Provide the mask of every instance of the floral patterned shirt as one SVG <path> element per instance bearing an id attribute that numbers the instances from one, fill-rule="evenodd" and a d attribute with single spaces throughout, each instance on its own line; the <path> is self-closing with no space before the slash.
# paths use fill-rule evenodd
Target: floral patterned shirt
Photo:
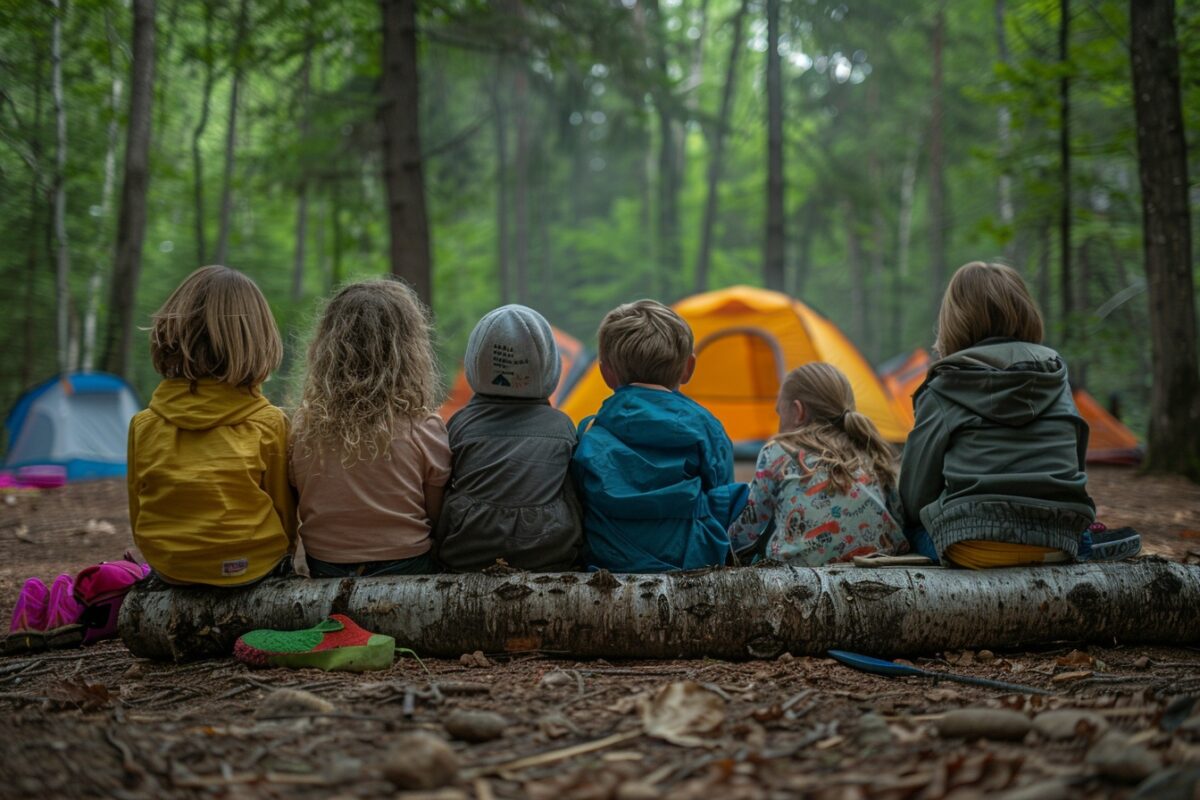
<path id="1" fill-rule="evenodd" d="M 764 557 L 805 566 L 819 566 L 877 552 L 897 554 L 907 551 L 908 545 L 900 527 L 899 499 L 894 489 L 886 492 L 872 473 L 859 469 L 853 488 L 846 494 L 831 488 L 827 471 L 818 467 L 816 457 L 799 450 L 794 456 L 777 443 L 768 442 L 759 455 L 747 505 L 728 531 L 735 553 L 752 548 L 763 534 L 770 535 Z"/>

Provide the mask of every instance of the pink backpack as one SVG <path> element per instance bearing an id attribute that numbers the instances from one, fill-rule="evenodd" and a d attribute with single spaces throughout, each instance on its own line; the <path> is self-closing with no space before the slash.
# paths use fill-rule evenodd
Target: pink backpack
<path id="1" fill-rule="evenodd" d="M 118 615 L 122 601 L 133 585 L 150 573 L 149 565 L 127 560 L 100 563 L 85 568 L 75 577 L 74 590 L 76 598 L 85 607 L 80 620 L 84 630 L 84 645 L 116 636 Z"/>

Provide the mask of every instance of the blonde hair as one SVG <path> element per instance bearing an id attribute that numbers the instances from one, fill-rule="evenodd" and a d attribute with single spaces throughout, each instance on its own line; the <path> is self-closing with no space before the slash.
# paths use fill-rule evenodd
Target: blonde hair
<path id="1" fill-rule="evenodd" d="M 154 315 L 150 335 L 150 351 L 154 368 L 162 377 L 196 381 L 208 377 L 233 386 L 256 390 L 281 363 L 283 349 L 280 334 L 266 299 L 253 281 L 238 271 L 222 266 L 212 265 L 195 270 L 172 293 Z"/>
<path id="2" fill-rule="evenodd" d="M 396 280 L 373 280 L 347 285 L 335 294 L 322 311 L 308 350 L 307 370 L 293 421 L 292 442 L 310 448 L 335 450 L 347 466 L 355 460 L 373 460 L 387 451 L 400 421 L 410 421 L 432 413 L 440 385 L 428 311 L 411 288 Z"/>
<path id="3" fill-rule="evenodd" d="M 690 326 L 672 309 L 654 300 L 645 299 L 621 305 L 606 314 L 598 331 L 600 362 L 612 370 L 620 385 L 635 383 L 648 383 L 671 387 L 678 386 L 693 350 L 694 340 Z"/>
<path id="4" fill-rule="evenodd" d="M 1037 344 L 1042 342 L 1044 331 L 1041 313 L 1018 272 L 1007 265 L 975 261 L 960 267 L 949 281 L 939 312 L 936 351 L 943 357 L 973 346 L 988 338 L 1001 337 Z"/>
<path id="5" fill-rule="evenodd" d="M 792 370 L 784 379 L 780 391 L 781 403 L 789 406 L 796 400 L 801 401 L 806 413 L 805 421 L 796 429 L 778 434 L 771 439 L 793 455 L 800 449 L 817 459 L 817 467 L 826 469 L 832 487 L 841 492 L 850 492 L 860 469 L 872 473 L 886 490 L 896 485 L 897 473 L 895 453 L 870 420 L 856 410 L 852 387 L 843 373 L 832 365 L 822 362 L 812 362 Z"/>

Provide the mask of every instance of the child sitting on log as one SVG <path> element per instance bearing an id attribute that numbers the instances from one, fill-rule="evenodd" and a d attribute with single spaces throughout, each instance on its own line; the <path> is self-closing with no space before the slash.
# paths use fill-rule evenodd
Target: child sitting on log
<path id="1" fill-rule="evenodd" d="M 433 571 L 430 533 L 442 507 L 443 489 L 449 479 L 450 453 L 445 424 L 435 412 L 439 377 L 427 310 L 408 285 L 392 280 L 374 280 L 348 285 L 335 294 L 321 315 L 308 350 L 307 370 L 294 420 L 290 464 L 299 495 L 300 536 L 312 577 L 425 574 Z"/>
<path id="2" fill-rule="evenodd" d="M 435 535 L 437 561 L 454 572 L 482 569 L 503 558 L 510 566 L 533 571 L 560 571 L 575 568 L 582 545 L 580 510 L 568 471 L 577 436 L 571 418 L 550 406 L 549 399 L 559 383 L 561 359 L 550 324 L 538 312 L 521 305 L 505 305 L 486 314 L 470 333 L 464 360 L 465 374 L 475 396 L 448 421 L 452 458 L 452 476 Z"/>
<path id="3" fill-rule="evenodd" d="M 845 375 L 829 363 L 813 362 L 792 370 L 783 381 L 776 406 L 780 432 L 761 449 L 746 506 L 728 532 L 735 552 L 751 552 L 802 566 L 819 566 L 876 553 L 894 555 L 908 550 L 899 521 L 895 453 L 868 418 L 856 410 L 853 391 Z"/>
<path id="4" fill-rule="evenodd" d="M 660 572 L 725 564 L 729 552 L 727 529 L 745 502 L 746 485 L 734 483 L 732 445 L 719 420 L 678 389 L 691 378 L 695 365 L 692 329 L 675 311 L 651 299 L 618 306 L 606 315 L 599 329 L 599 366 L 605 383 L 614 390 L 595 416 L 584 420 L 571 468 L 583 503 L 588 566 L 618 572 Z"/>
<path id="5" fill-rule="evenodd" d="M 1086 490 L 1085 458 L 1089 428 L 1074 407 L 1065 363 L 1058 353 L 1042 344 L 1044 321 L 1018 272 L 1005 265 L 973 262 L 961 267 L 950 281 L 940 308 L 936 348 L 939 359 L 932 364 L 925 382 L 914 395 L 916 423 L 904 450 L 898 487 L 909 527 L 927 530 L 937 557 L 971 569 L 1069 560 L 1077 555 L 1082 534 L 1095 519 L 1094 505 Z"/>
<path id="6" fill-rule="evenodd" d="M 231 586 L 251 583 L 279 569 L 285 572 L 296 531 L 295 500 L 287 472 L 287 421 L 285 415 L 262 395 L 261 386 L 283 357 L 280 335 L 266 300 L 251 279 L 224 266 L 206 266 L 190 274 L 154 315 L 150 336 L 152 363 L 163 378 L 146 409 L 134 416 L 129 427 L 128 476 L 130 516 L 134 541 L 156 574 L 167 583 Z"/>

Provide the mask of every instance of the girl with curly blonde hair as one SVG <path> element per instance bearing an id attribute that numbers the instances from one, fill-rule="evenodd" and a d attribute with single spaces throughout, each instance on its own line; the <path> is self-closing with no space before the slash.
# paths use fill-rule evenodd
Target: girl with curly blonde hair
<path id="1" fill-rule="evenodd" d="M 852 387 L 843 373 L 830 364 L 815 361 L 792 370 L 783 380 L 777 403 L 781 431 L 760 450 L 748 503 L 729 531 L 734 552 L 752 552 L 804 566 L 820 566 L 878 552 L 890 554 L 905 552 L 909 548 L 901 530 L 896 491 L 897 475 L 894 452 L 869 419 L 856 410 Z"/>
<path id="2" fill-rule="evenodd" d="M 300 535 L 312 577 L 429 573 L 432 569 L 430 532 L 440 513 L 444 489 L 450 474 L 450 454 L 446 426 L 436 412 L 439 378 L 428 311 L 407 284 L 392 280 L 372 280 L 345 286 L 329 301 L 320 317 L 308 352 L 308 365 L 299 403 L 293 417 L 291 471 L 299 496 Z"/>

